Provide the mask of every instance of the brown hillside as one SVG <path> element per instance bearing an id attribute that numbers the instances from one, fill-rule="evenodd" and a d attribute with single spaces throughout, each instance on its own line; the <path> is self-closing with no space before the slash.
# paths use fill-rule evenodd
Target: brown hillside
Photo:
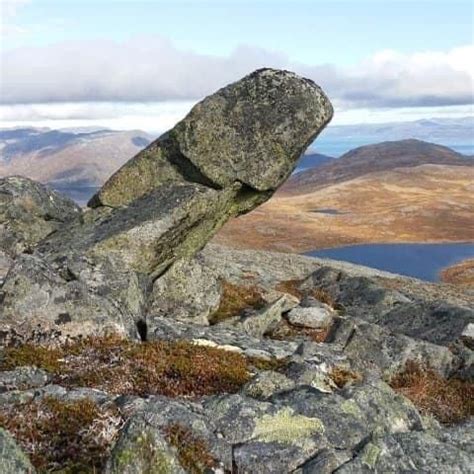
<path id="1" fill-rule="evenodd" d="M 216 241 L 237 247 L 267 249 L 294 252 L 359 243 L 406 242 L 474 241 L 474 166 L 433 165 L 429 164 L 410 168 L 400 168 L 382 172 L 372 173 L 347 181 L 318 189 L 308 194 L 289 196 L 278 195 L 248 215 L 237 218 L 227 224 L 216 237 Z M 316 211 L 325 209 L 336 210 L 341 214 L 327 214 Z"/>

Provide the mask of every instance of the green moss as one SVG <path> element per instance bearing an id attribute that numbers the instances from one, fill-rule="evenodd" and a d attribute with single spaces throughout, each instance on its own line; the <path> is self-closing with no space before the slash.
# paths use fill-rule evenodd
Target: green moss
<path id="1" fill-rule="evenodd" d="M 285 408 L 272 415 L 265 415 L 261 418 L 257 419 L 253 435 L 254 438 L 265 442 L 278 442 L 288 444 L 298 444 L 298 442 L 303 441 L 314 433 L 324 433 L 324 424 L 318 418 L 311 418 L 297 414 L 290 408 Z"/>
<path id="2" fill-rule="evenodd" d="M 343 412 L 347 414 L 355 416 L 357 418 L 363 418 L 363 414 L 359 406 L 352 400 L 346 400 L 340 404 L 340 407 Z"/>

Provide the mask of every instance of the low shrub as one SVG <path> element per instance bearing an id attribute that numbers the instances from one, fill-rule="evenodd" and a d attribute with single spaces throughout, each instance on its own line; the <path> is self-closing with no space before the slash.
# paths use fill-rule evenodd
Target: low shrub
<path id="1" fill-rule="evenodd" d="M 100 407 L 89 399 L 67 402 L 51 398 L 45 398 L 23 405 L 16 410 L 4 408 L 0 409 L 0 424 L 12 434 L 24 451 L 28 454 L 33 465 L 41 472 L 49 472 L 61 469 L 61 472 L 70 473 L 100 472 L 103 467 L 111 446 L 123 421 L 117 409 L 110 407 Z"/>
<path id="2" fill-rule="evenodd" d="M 339 388 L 343 388 L 349 384 L 358 382 L 362 380 L 362 375 L 359 373 L 350 369 L 338 366 L 334 366 L 329 372 L 329 376 L 337 386 Z"/>
<path id="3" fill-rule="evenodd" d="M 240 354 L 216 348 L 196 345 L 188 341 L 159 341 L 139 343 L 125 340 L 116 336 L 90 337 L 55 348 L 27 345 L 21 347 L 5 349 L 0 367 L 2 371 L 25 365 L 34 365 L 54 374 L 53 382 L 68 387 L 91 387 L 118 394 L 130 394 L 142 396 L 153 394 L 160 394 L 172 397 L 193 397 L 226 392 L 235 392 L 250 379 L 250 361 Z"/>
<path id="4" fill-rule="evenodd" d="M 462 421 L 474 415 L 474 383 L 453 378 L 445 379 L 432 369 L 414 361 L 408 361 L 404 369 L 393 377 L 390 381 L 391 387 L 399 393 L 409 398 L 422 413 L 432 415 L 442 423 L 450 424 Z"/>

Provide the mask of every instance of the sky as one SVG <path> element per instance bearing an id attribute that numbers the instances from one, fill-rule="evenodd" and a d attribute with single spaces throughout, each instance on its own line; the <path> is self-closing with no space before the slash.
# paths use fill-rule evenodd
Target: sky
<path id="1" fill-rule="evenodd" d="M 407 0 L 390 1 L 374 0 L 341 1 L 335 0 L 193 0 L 153 0 L 141 1 L 119 0 L 0 0 L 0 127 L 25 126 L 71 127 L 80 126 L 103 126 L 119 129 L 141 129 L 152 132 L 166 131 L 204 96 L 260 67 L 275 67 L 289 69 L 315 80 L 328 94 L 335 107 L 334 124 L 375 123 L 437 117 L 473 116 L 474 58 L 473 1 Z"/>

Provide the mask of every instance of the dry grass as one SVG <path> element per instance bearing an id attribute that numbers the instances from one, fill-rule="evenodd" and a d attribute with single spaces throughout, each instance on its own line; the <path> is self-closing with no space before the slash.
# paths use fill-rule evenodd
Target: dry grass
<path id="1" fill-rule="evenodd" d="M 207 445 L 204 440 L 194 435 L 190 429 L 180 424 L 171 424 L 166 427 L 165 434 L 167 440 L 177 451 L 177 457 L 182 467 L 190 474 L 203 474 L 207 472 L 213 472 L 213 468 L 217 466 L 217 461 L 211 454 Z"/>
<path id="2" fill-rule="evenodd" d="M 390 384 L 393 389 L 410 399 L 422 413 L 432 415 L 441 422 L 448 424 L 460 422 L 474 415 L 474 383 L 457 379 L 445 379 L 433 370 L 423 366 L 414 361 L 408 361 L 403 371 L 392 377 Z"/>
<path id="3" fill-rule="evenodd" d="M 210 318 L 211 325 L 232 317 L 241 314 L 243 310 L 251 308 L 256 309 L 260 309 L 265 305 L 265 301 L 259 288 L 255 286 L 250 286 L 236 285 L 225 280 L 221 282 L 222 288 L 222 294 L 219 307 L 216 311 Z"/>
<path id="4" fill-rule="evenodd" d="M 308 294 L 308 296 L 310 296 L 334 309 L 339 309 L 339 305 L 328 291 L 322 288 L 313 288 Z"/>
<path id="5" fill-rule="evenodd" d="M 334 381 L 338 388 L 344 388 L 346 385 L 362 381 L 362 375 L 359 373 L 347 368 L 337 366 L 333 367 L 329 373 L 329 377 Z"/>
<path id="6" fill-rule="evenodd" d="M 121 339 L 115 336 L 91 337 L 56 348 L 49 349 L 41 346 L 26 345 L 18 348 L 6 348 L 0 367 L 2 371 L 25 365 L 35 365 L 54 374 L 54 382 L 67 387 L 91 387 L 117 394 L 130 394 L 142 396 L 153 394 L 160 394 L 171 397 L 192 397 L 227 392 L 235 392 L 250 379 L 250 363 L 243 355 L 215 348 L 195 345 L 186 341 L 162 341 L 137 343 Z"/>
<path id="7" fill-rule="evenodd" d="M 289 294 L 296 297 L 296 298 L 301 299 L 304 297 L 304 293 L 299 288 L 303 281 L 299 279 L 290 279 L 292 280 L 287 280 L 279 282 L 276 286 L 275 289 L 278 291 Z"/>
<path id="8" fill-rule="evenodd" d="M 103 467 L 111 446 L 123 421 L 117 409 L 100 407 L 90 400 L 82 400 L 71 402 L 66 402 L 51 398 L 45 398 L 22 406 L 20 410 L 13 410 L 4 408 L 0 409 L 0 425 L 6 428 L 12 434 L 23 449 L 29 456 L 33 465 L 41 472 L 49 472 L 61 469 L 61 472 L 74 473 L 100 472 Z"/>

